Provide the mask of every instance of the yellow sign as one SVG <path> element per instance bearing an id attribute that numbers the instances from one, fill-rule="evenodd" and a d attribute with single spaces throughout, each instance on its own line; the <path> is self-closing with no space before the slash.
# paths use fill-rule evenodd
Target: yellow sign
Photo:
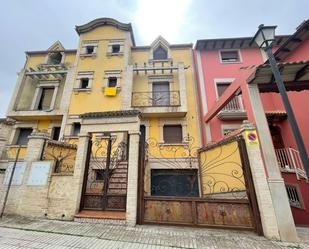
<path id="1" fill-rule="evenodd" d="M 245 140 L 247 145 L 250 146 L 258 146 L 259 144 L 258 138 L 256 130 L 248 130 L 250 131 L 245 131 Z"/>
<path id="2" fill-rule="evenodd" d="M 105 97 L 106 96 L 116 96 L 117 91 L 116 87 L 106 87 L 104 90 Z"/>

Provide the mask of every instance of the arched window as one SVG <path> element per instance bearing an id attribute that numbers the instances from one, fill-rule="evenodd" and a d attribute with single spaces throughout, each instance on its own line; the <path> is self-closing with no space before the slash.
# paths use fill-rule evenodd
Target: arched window
<path id="1" fill-rule="evenodd" d="M 57 64 L 60 64 L 62 60 L 62 54 L 59 52 L 53 52 L 55 53 L 50 53 L 48 58 L 48 62 L 46 63 L 55 65 Z"/>
<path id="2" fill-rule="evenodd" d="M 153 55 L 153 59 L 156 60 L 163 60 L 167 59 L 167 51 L 161 46 L 159 46 L 154 50 Z"/>

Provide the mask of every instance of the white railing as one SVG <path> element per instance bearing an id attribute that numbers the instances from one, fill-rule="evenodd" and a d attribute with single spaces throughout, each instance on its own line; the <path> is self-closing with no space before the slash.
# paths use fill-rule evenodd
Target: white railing
<path id="1" fill-rule="evenodd" d="M 232 98 L 224 107 L 223 109 L 222 107 L 222 111 L 232 112 L 239 111 L 244 111 L 242 100 L 242 97 L 240 96 L 236 96 Z"/>
<path id="2" fill-rule="evenodd" d="M 282 171 L 293 172 L 297 173 L 296 174 L 298 180 L 299 178 L 300 177 L 304 177 L 302 178 L 308 179 L 302 162 L 301 159 L 299 151 L 296 150 L 292 148 L 283 148 L 281 149 L 275 149 L 276 154 L 279 165 L 280 166 Z"/>

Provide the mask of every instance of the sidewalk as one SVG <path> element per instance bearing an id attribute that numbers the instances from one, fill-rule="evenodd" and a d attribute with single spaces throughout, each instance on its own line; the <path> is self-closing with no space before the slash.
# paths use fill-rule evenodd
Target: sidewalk
<path id="1" fill-rule="evenodd" d="M 300 228 L 298 229 L 302 242 L 298 243 L 290 243 L 271 241 L 250 232 L 226 230 L 183 227 L 151 226 L 147 225 L 132 227 L 118 225 L 70 222 L 66 221 L 39 220 L 22 217 L 11 216 L 0 219 L 0 248 L 57 248 L 61 249 L 70 248 L 110 248 L 114 249 L 121 248 L 129 249 L 134 248 L 149 248 L 153 249 L 182 248 L 215 249 L 273 249 L 286 248 L 284 249 L 300 248 L 309 249 L 309 228 Z"/>

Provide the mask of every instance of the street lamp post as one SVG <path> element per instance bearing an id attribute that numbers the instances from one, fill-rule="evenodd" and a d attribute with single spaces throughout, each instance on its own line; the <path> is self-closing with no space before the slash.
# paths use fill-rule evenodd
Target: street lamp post
<path id="1" fill-rule="evenodd" d="M 288 119 L 292 129 L 293 134 L 295 138 L 302 162 L 308 178 L 309 176 L 309 161 L 307 152 L 300 132 L 299 128 L 297 124 L 296 119 L 289 100 L 288 97 L 285 86 L 281 77 L 279 69 L 275 58 L 273 54 L 271 45 L 275 38 L 275 32 L 276 26 L 264 26 L 262 23 L 258 28 L 258 30 L 250 43 L 256 42 L 257 45 L 265 51 L 269 60 L 276 84 L 278 88 L 280 94 L 287 113 Z"/>

